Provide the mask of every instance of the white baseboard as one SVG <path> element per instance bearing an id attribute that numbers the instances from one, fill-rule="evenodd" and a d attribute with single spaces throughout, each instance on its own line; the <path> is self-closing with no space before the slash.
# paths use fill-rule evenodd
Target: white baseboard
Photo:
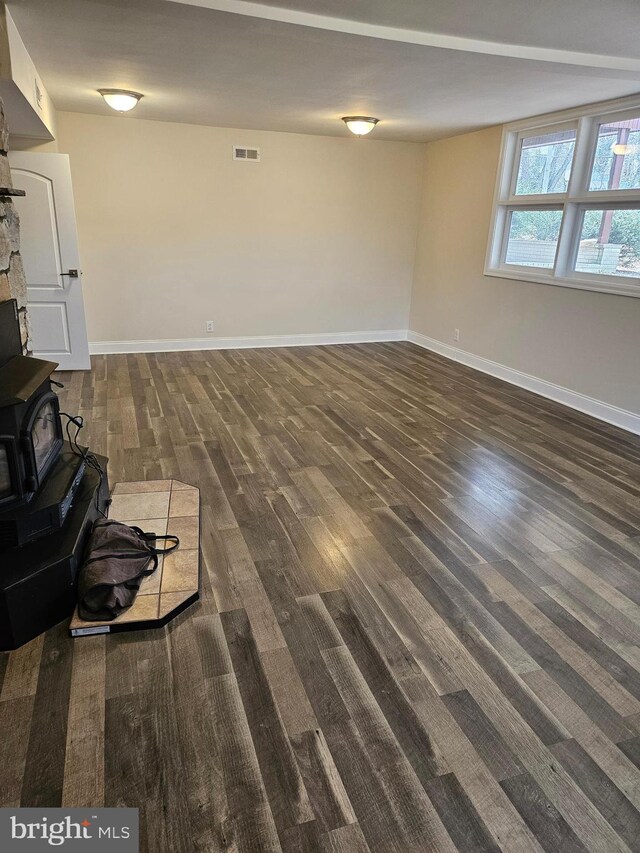
<path id="1" fill-rule="evenodd" d="M 250 348 L 292 347 L 408 340 L 426 349 L 436 352 L 445 357 L 501 379 L 636 434 L 640 435 L 640 415 L 617 407 L 504 365 L 473 354 L 410 330 L 397 329 L 365 332 L 351 332 L 221 338 L 216 337 L 180 339 L 115 341 L 99 341 L 88 344 L 91 355 L 110 354 L 169 352 Z"/>
<path id="2" fill-rule="evenodd" d="M 215 337 L 180 339 L 110 341 L 89 342 L 89 350 L 91 355 L 112 354 L 168 352 L 249 348 L 291 347 L 392 341 L 407 340 L 407 329 L 397 329 L 360 332 L 350 332 L 262 336 L 249 336 L 229 338 L 219 338 Z"/>
<path id="3" fill-rule="evenodd" d="M 435 352 L 445 357 L 501 379 L 507 382 L 528 390 L 636 434 L 640 434 L 640 415 L 617 407 L 539 378 L 508 367 L 502 364 L 473 354 L 410 330 L 406 333 L 408 340 L 424 348 Z"/>

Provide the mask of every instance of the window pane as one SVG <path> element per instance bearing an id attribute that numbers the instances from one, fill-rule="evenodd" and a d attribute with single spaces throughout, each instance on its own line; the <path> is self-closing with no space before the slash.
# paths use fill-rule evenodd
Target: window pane
<path id="1" fill-rule="evenodd" d="M 580 272 L 635 277 L 640 277 L 640 209 L 600 209 L 585 211 L 575 270 Z"/>
<path id="2" fill-rule="evenodd" d="M 532 267 L 553 268 L 562 217 L 562 210 L 518 210 L 511 213 L 506 259 L 506 263 Z"/>
<path id="3" fill-rule="evenodd" d="M 537 136 L 522 138 L 515 195 L 531 194 L 558 193 L 566 192 L 570 175 L 576 136 L 576 130 L 564 130 Z"/>
<path id="4" fill-rule="evenodd" d="M 640 118 L 602 124 L 599 128 L 596 151 L 589 190 L 631 189 L 640 187 Z"/>

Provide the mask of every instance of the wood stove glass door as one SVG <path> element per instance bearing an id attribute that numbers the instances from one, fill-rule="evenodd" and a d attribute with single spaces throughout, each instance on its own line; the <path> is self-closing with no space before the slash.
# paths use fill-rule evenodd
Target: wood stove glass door
<path id="1" fill-rule="evenodd" d="M 0 440 L 0 501 L 4 500 L 14 494 L 14 489 L 12 479 L 8 444 Z"/>
<path id="2" fill-rule="evenodd" d="M 51 153 L 9 152 L 14 187 L 26 190 L 26 196 L 13 199 L 20 218 L 20 249 L 28 285 L 28 307 L 31 321 L 34 354 L 59 363 L 61 370 L 86 369 L 90 366 L 73 196 L 68 155 Z"/>

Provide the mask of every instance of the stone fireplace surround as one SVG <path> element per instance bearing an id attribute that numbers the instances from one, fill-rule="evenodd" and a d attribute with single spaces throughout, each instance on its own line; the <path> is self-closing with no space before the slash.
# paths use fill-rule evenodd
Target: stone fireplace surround
<path id="1" fill-rule="evenodd" d="M 24 193 L 13 188 L 12 180 L 8 157 L 8 142 L 9 132 L 5 116 L 3 103 L 0 98 L 0 303 L 12 299 L 17 299 L 23 351 L 26 355 L 31 353 L 29 321 L 27 311 L 27 285 L 20 252 L 20 228 L 19 217 L 11 199 L 15 195 L 23 195 Z"/>

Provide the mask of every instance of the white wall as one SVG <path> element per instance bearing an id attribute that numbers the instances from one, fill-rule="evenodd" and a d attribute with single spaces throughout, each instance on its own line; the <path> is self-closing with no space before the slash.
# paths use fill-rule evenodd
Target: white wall
<path id="1" fill-rule="evenodd" d="M 58 116 L 58 151 L 70 154 L 78 224 L 89 337 L 92 342 L 204 338 L 207 318 L 215 322 L 215 336 L 226 337 L 360 332 L 406 328 L 411 291 L 424 149 L 422 145 L 214 128 L 60 112 Z M 232 144 L 259 146 L 263 157 L 259 164 L 232 161 Z"/>
<path id="2" fill-rule="evenodd" d="M 426 146 L 424 184 L 414 284 L 409 326 L 416 333 L 634 413 L 640 414 L 640 299 L 484 276 L 483 271 L 502 130 L 498 127 L 431 143 Z M 460 330 L 460 342 L 453 342 L 455 328 Z"/>

